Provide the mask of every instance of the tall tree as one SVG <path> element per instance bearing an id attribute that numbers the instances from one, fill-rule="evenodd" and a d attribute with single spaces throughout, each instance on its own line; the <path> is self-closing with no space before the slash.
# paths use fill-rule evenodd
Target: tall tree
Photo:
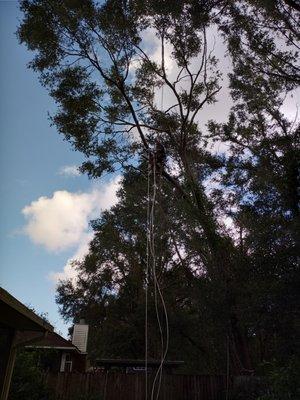
<path id="1" fill-rule="evenodd" d="M 268 187 L 275 193 L 273 211 L 280 209 L 284 199 L 292 210 L 293 217 L 298 213 L 295 192 L 285 181 L 287 176 L 294 182 L 296 153 L 293 142 L 298 132 L 280 115 L 281 92 L 293 89 L 298 82 L 295 49 L 280 51 L 274 35 L 278 33 L 285 37 L 286 46 L 295 46 L 297 8 L 291 2 L 277 1 L 275 7 L 268 7 L 266 1 L 244 1 L 239 4 L 229 1 L 144 2 L 136 1 L 124 2 L 109 0 L 100 5 L 90 0 L 79 1 L 25 0 L 20 3 L 24 18 L 19 29 L 19 37 L 36 55 L 30 66 L 40 72 L 41 82 L 48 87 L 59 108 L 53 120 L 61 133 L 88 158 L 81 168 L 94 177 L 130 166 L 137 166 L 137 160 L 147 159 L 173 192 L 173 199 L 178 223 L 185 227 L 179 237 L 192 254 L 196 254 L 198 264 L 219 290 L 223 301 L 234 362 L 242 370 L 252 370 L 252 362 L 249 350 L 252 332 L 243 317 L 243 298 L 245 285 L 241 285 L 243 273 L 255 270 L 251 249 L 236 240 L 237 223 L 247 202 L 263 220 L 264 216 L 258 213 L 258 203 L 248 201 L 256 195 L 259 202 L 266 198 Z M 199 123 L 207 105 L 213 104 L 220 89 L 220 72 L 208 40 L 208 31 L 217 25 L 224 34 L 232 58 L 233 72 L 231 79 L 234 106 L 228 123 L 221 126 L 212 121 L 205 135 Z M 230 143 L 231 151 L 227 157 L 220 157 L 210 152 L 205 144 L 214 138 Z M 230 205 L 238 210 L 231 234 L 223 224 Z M 159 42 L 160 56 L 153 59 L 151 49 L 145 40 L 147 34 Z M 208 189 L 217 174 L 219 181 L 218 197 L 209 194 Z M 167 107 L 159 106 L 158 95 L 162 91 L 168 99 Z M 260 165 L 266 166 L 272 174 L 260 174 Z M 279 180 L 274 174 L 274 166 L 280 168 Z M 244 179 L 248 179 L 252 187 L 247 190 Z M 293 17 L 292 24 L 286 19 L 287 12 Z M 261 177 L 262 189 L 258 183 L 257 177 Z M 166 153 L 166 159 L 161 155 L 163 148 Z M 265 20 L 270 26 L 261 26 Z"/>
<path id="2" fill-rule="evenodd" d="M 83 262 L 77 263 L 78 278 L 75 286 L 70 279 L 60 283 L 57 294 L 57 301 L 60 306 L 60 311 L 66 320 L 73 320 L 83 315 L 90 326 L 89 343 L 89 353 L 92 359 L 104 357 L 115 357 L 144 358 L 145 350 L 145 318 L 146 306 L 145 302 L 146 280 L 148 281 L 148 358 L 160 359 L 161 355 L 160 333 L 156 313 L 154 282 L 154 272 L 149 262 L 149 271 L 147 279 L 147 223 L 145 210 L 147 206 L 147 166 L 144 165 L 144 174 L 130 168 L 125 174 L 119 194 L 119 203 L 93 222 L 95 236 L 90 245 L 90 250 Z M 180 239 L 181 232 L 175 210 L 172 206 L 174 196 L 165 184 L 160 189 L 160 194 L 171 206 L 162 210 L 157 203 L 155 216 L 160 222 L 156 229 L 156 275 L 166 304 L 170 334 L 168 358 L 185 360 L 185 371 L 205 373 L 225 372 L 226 338 L 223 331 L 226 326 L 226 318 L 217 316 L 222 307 L 219 288 L 208 280 L 191 253 L 183 251 L 183 245 Z M 162 304 L 158 300 L 157 305 L 165 338 L 165 323 Z"/>

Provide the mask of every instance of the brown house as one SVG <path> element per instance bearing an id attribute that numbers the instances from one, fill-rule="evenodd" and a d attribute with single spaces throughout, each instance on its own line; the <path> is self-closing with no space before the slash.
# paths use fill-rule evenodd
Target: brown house
<path id="1" fill-rule="evenodd" d="M 25 346 L 29 350 L 34 350 L 38 349 L 45 350 L 45 352 L 41 353 L 40 361 L 43 368 L 51 372 L 85 372 L 87 368 L 87 353 L 81 351 L 70 341 L 65 339 L 55 332 L 51 332 L 45 337 L 37 341 L 33 344 Z M 52 349 L 52 357 L 49 357 L 49 354 Z"/>

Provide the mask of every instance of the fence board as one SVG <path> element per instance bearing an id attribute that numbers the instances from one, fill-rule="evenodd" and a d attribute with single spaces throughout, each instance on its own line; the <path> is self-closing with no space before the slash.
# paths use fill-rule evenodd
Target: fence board
<path id="1" fill-rule="evenodd" d="M 47 386 L 52 389 L 55 395 L 55 400 L 76 400 L 81 396 L 89 397 L 94 396 L 99 400 L 145 400 L 145 374 L 128 374 L 112 372 L 104 373 L 49 373 L 46 378 Z M 161 385 L 159 400 L 221 400 L 225 399 L 226 389 L 226 376 L 184 375 L 175 374 L 173 375 L 163 375 Z M 151 391 L 154 375 L 148 374 L 148 400 L 151 396 Z"/>

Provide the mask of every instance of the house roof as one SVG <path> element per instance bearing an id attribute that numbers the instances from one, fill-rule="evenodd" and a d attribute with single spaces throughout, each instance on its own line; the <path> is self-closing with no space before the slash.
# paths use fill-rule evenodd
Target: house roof
<path id="1" fill-rule="evenodd" d="M 39 340 L 35 341 L 35 343 L 29 346 L 25 346 L 28 348 L 45 348 L 61 350 L 75 351 L 76 352 L 81 353 L 80 351 L 71 341 L 67 340 L 55 332 L 49 332 L 47 336 Z"/>
<path id="2" fill-rule="evenodd" d="M 0 325 L 7 328 L 15 329 L 21 331 L 38 331 L 42 332 L 49 331 L 53 331 L 53 326 L 44 320 L 23 304 L 5 290 L 0 287 Z"/>

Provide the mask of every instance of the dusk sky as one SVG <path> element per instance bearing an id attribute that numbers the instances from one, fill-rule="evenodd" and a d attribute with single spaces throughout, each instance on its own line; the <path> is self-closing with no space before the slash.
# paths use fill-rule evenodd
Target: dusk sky
<path id="1" fill-rule="evenodd" d="M 1 79 L 0 122 L 1 138 L 0 148 L 1 173 L 0 285 L 23 303 L 32 307 L 38 312 L 47 312 L 51 323 L 65 335 L 68 328 L 60 318 L 55 300 L 55 283 L 59 277 L 70 276 L 69 260 L 75 257 L 83 255 L 87 248 L 91 235 L 88 225 L 90 219 L 97 217 L 102 209 L 113 204 L 118 183 L 117 177 L 113 180 L 91 181 L 85 176 L 79 176 L 76 169 L 83 159 L 82 154 L 72 151 L 70 144 L 66 142 L 50 124 L 48 113 L 55 111 L 55 105 L 45 89 L 39 84 L 37 75 L 26 67 L 32 56 L 25 47 L 19 44 L 15 34 L 21 16 L 17 1 L 0 1 L 1 55 Z"/>

